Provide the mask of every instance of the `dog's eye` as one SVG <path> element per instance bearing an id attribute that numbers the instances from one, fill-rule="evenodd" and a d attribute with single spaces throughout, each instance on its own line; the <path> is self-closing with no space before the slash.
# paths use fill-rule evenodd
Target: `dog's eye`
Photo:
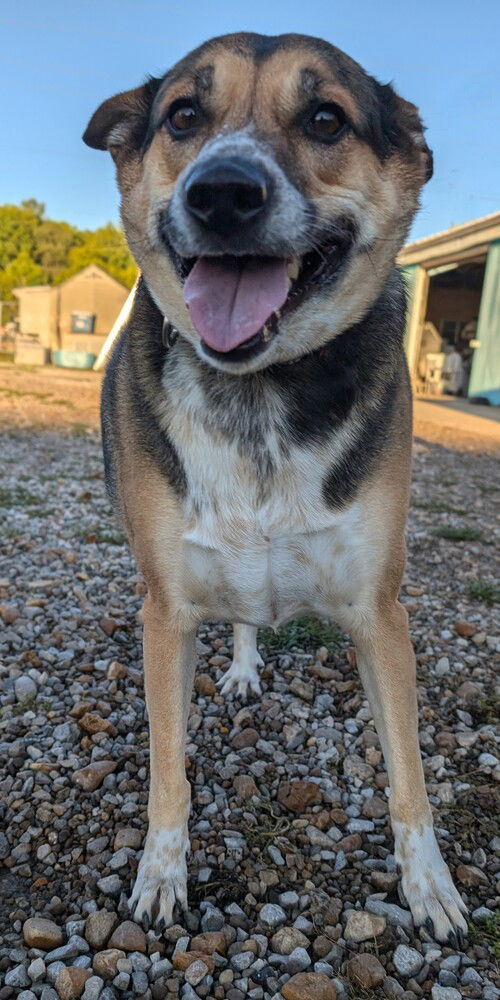
<path id="1" fill-rule="evenodd" d="M 167 114 L 165 122 L 171 134 L 175 137 L 183 137 L 194 130 L 200 124 L 202 116 L 200 110 L 194 100 L 187 98 L 181 98 L 173 102 Z"/>
<path id="2" fill-rule="evenodd" d="M 341 108 L 335 104 L 331 103 L 325 103 L 318 106 L 306 122 L 306 131 L 311 137 L 323 142 L 331 142 L 336 139 L 346 126 L 346 118 Z"/>

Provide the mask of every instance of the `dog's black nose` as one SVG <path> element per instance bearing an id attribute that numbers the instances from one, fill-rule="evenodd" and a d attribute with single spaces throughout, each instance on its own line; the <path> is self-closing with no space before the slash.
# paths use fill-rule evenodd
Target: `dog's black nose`
<path id="1" fill-rule="evenodd" d="M 206 227 L 219 233 L 229 233 L 236 227 L 254 220 L 257 215 L 263 211 L 269 195 L 269 180 L 261 169 L 253 163 L 235 158 L 214 159 L 196 166 L 189 176 L 185 185 L 185 200 L 188 211 Z"/>

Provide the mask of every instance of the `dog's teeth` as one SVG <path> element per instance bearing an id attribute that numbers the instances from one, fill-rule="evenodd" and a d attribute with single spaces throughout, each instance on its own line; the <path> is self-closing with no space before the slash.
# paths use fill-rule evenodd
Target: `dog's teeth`
<path id="1" fill-rule="evenodd" d="M 267 326 L 264 326 L 263 331 L 263 340 L 266 342 L 270 340 L 271 338 L 271 334 Z"/>
<path id="2" fill-rule="evenodd" d="M 289 279 L 293 282 L 297 279 L 299 273 L 300 267 L 300 263 L 298 257 L 292 257 L 287 263 L 287 270 Z"/>

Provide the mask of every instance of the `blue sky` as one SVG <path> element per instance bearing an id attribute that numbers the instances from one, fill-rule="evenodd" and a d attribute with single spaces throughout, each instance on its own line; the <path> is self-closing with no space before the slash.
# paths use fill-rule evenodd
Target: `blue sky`
<path id="1" fill-rule="evenodd" d="M 80 138 L 88 118 L 104 98 L 140 83 L 146 73 L 161 74 L 182 55 L 210 36 L 236 30 L 250 30 L 271 34 L 295 31 L 324 37 L 349 53 L 384 83 L 391 79 L 401 95 L 419 105 L 435 156 L 435 176 L 424 191 L 422 208 L 411 233 L 414 238 L 500 210 L 500 3 L 496 0 L 420 0 L 411 4 L 400 0 L 262 0 L 119 0 L 25 0 L 18 4 L 3 4 L 0 13 L 0 84 L 2 114 L 0 152 L 0 203 L 16 203 L 31 196 L 46 203 L 49 217 L 68 220 L 84 228 L 118 220 L 118 202 L 111 159 L 106 155 L 86 148 Z"/>

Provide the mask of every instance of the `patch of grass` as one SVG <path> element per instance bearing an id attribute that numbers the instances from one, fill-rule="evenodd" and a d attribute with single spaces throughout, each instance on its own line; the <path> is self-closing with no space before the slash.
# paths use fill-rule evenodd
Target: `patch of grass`
<path id="1" fill-rule="evenodd" d="M 495 604 L 500 603 L 500 587 L 494 583 L 483 578 L 479 578 L 470 585 L 469 590 L 469 596 L 473 599 L 485 604 L 489 607 L 493 607 Z"/>
<path id="2" fill-rule="evenodd" d="M 28 390 L 21 390 L 8 387 L 0 387 L 0 392 L 8 398 L 32 398 L 41 401 L 45 401 L 50 399 L 51 393 L 46 393 Z"/>
<path id="3" fill-rule="evenodd" d="M 434 501 L 425 502 L 421 501 L 414 501 L 411 505 L 415 508 L 437 513 L 446 513 L 458 515 L 465 515 L 467 511 L 460 508 L 455 508 L 445 503 Z"/>
<path id="4" fill-rule="evenodd" d="M 459 526 L 443 525 L 433 530 L 432 533 L 434 536 L 454 541 L 480 541 L 484 538 L 482 530 L 468 526 Z"/>
<path id="5" fill-rule="evenodd" d="M 500 960 L 500 911 L 476 923 L 469 922 L 469 940 L 473 943 L 483 944 L 485 940 L 492 949 L 497 960 Z"/>
<path id="6" fill-rule="evenodd" d="M 127 539 L 125 535 L 118 530 L 112 530 L 104 528 L 99 525 L 94 525 L 77 533 L 79 537 L 95 544 L 123 545 L 127 544 Z"/>
<path id="7" fill-rule="evenodd" d="M 291 621 L 276 631 L 269 628 L 259 630 L 258 640 L 265 648 L 267 654 L 287 653 L 296 648 L 313 654 L 321 646 L 331 647 L 338 646 L 342 638 L 341 633 L 335 624 L 321 620 L 309 615 L 300 619 Z"/>
<path id="8" fill-rule="evenodd" d="M 489 695 L 470 705 L 470 712 L 476 726 L 491 724 L 496 725 L 500 716 L 500 697 L 492 691 Z"/>
<path id="9" fill-rule="evenodd" d="M 72 436 L 77 437 L 85 437 L 92 432 L 92 428 L 90 426 L 80 422 L 76 422 L 71 425 L 70 431 Z"/>
<path id="10" fill-rule="evenodd" d="M 0 507 L 7 507 L 22 506 L 37 505 L 41 503 L 40 499 L 23 487 L 16 485 L 14 488 L 0 487 Z"/>
<path id="11" fill-rule="evenodd" d="M 14 361 L 14 354 L 9 352 L 1 352 L 0 350 L 0 363 L 13 363 Z"/>
<path id="12" fill-rule="evenodd" d="M 14 706 L 12 713 L 14 716 L 18 716 L 23 715 L 26 711 L 35 711 L 36 701 L 36 695 L 28 695 L 25 699 Z"/>
<path id="13" fill-rule="evenodd" d="M 57 405 L 64 406 L 71 409 L 75 409 L 75 405 L 72 401 L 65 399 L 49 399 L 48 402 L 51 405 Z"/>

